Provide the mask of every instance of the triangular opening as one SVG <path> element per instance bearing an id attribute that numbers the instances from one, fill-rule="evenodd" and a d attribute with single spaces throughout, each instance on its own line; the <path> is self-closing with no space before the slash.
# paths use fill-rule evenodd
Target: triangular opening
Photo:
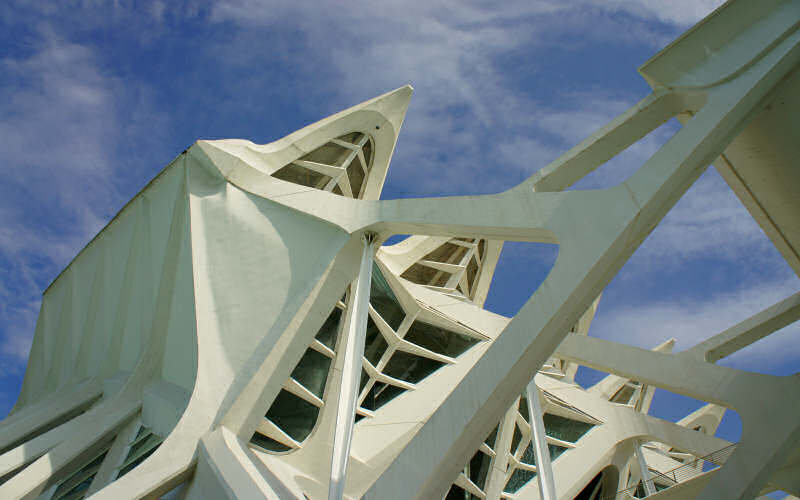
<path id="1" fill-rule="evenodd" d="M 672 118 L 643 137 L 568 188 L 568 190 L 578 190 L 601 189 L 615 186 L 625 181 L 635 172 L 677 132 L 682 127 L 676 118 Z"/>
<path id="2" fill-rule="evenodd" d="M 558 252 L 558 245 L 542 243 L 512 242 L 505 242 L 494 272 L 494 277 L 485 304 L 487 310 L 512 318 L 528 300 L 546 278 L 555 263 Z"/>
<path id="3" fill-rule="evenodd" d="M 676 338 L 675 352 L 685 350 L 729 328 L 800 290 L 800 281 L 773 245 L 714 169 L 708 169 L 652 232 L 606 288 L 589 335 L 649 349 L 670 338 Z M 762 373 L 793 373 L 800 362 L 800 355 L 793 347 L 792 337 L 798 327 L 794 325 L 741 351 L 722 363 L 729 366 Z"/>

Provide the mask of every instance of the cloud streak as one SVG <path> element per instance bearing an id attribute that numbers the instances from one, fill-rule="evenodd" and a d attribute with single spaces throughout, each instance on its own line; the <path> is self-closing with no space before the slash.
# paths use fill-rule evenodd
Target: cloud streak
<path id="1" fill-rule="evenodd" d="M 22 366 L 31 342 L 40 292 L 112 215 L 171 158 L 167 154 L 200 137 L 286 134 L 303 124 L 410 82 L 416 89 L 386 186 L 387 197 L 493 193 L 512 187 L 642 98 L 649 90 L 634 68 L 722 1 L 508 1 L 500 7 L 451 0 L 389 4 L 370 2 L 295 4 L 249 0 L 214 2 L 187 1 L 154 3 L 144 12 L 126 7 L 62 7 L 52 4 L 0 7 L 0 26 L 32 25 L 25 42 L 0 60 L 0 150 L 6 182 L 0 187 L 0 323 L 2 327 L 0 366 Z M 721 179 L 711 170 L 685 196 L 646 241 L 607 290 L 592 334 L 649 348 L 669 336 L 679 336 L 679 347 L 687 346 L 792 293 L 799 285 L 765 237 Z M 654 132 L 574 188 L 589 189 L 619 183 L 656 151 L 678 127 L 673 123 Z M 786 343 L 797 331 L 790 329 L 731 358 L 739 366 L 759 369 L 777 346 L 782 361 L 797 365 Z M 495 286 L 529 288 L 511 281 Z"/>
<path id="2" fill-rule="evenodd" d="M 91 47 L 64 39 L 48 24 L 38 26 L 38 40 L 25 52 L 7 56 L 0 61 L 3 75 L 0 79 L 0 134 L 4 138 L 0 145 L 4 180 L 0 190 L 0 272 L 2 278 L 0 314 L 2 338 L 0 366 L 8 373 L 20 370 L 27 358 L 42 291 L 57 274 L 99 230 L 121 204 L 117 184 L 119 160 L 115 155 L 122 126 L 118 108 L 125 96 L 126 86 L 121 79 L 103 71 L 95 50 Z"/>
<path id="3" fill-rule="evenodd" d="M 569 4 L 554 1 L 506 2 L 502 9 L 466 2 L 420 2 L 392 5 L 358 2 L 346 4 L 322 2 L 311 5 L 269 5 L 251 0 L 215 3 L 210 14 L 211 22 L 235 24 L 241 30 L 231 46 L 230 60 L 242 65 L 253 64 L 261 51 L 244 51 L 239 48 L 257 46 L 268 52 L 274 47 L 258 44 L 258 31 L 279 29 L 286 19 L 293 19 L 293 40 L 307 48 L 296 62 L 304 72 L 321 74 L 335 93 L 329 112 L 411 81 L 417 89 L 389 180 L 401 192 L 418 195 L 484 193 L 505 189 L 522 180 L 639 98 L 638 94 L 609 95 L 605 92 L 585 93 L 575 99 L 569 88 L 547 100 L 523 88 L 546 75 L 538 74 L 537 61 L 557 60 L 565 44 L 570 51 L 587 51 L 601 43 L 610 47 L 629 43 L 662 44 L 680 32 L 679 27 L 697 20 L 717 1 L 689 8 L 656 9 L 651 2 L 605 3 L 588 1 Z M 503 170 L 503 175 L 490 176 L 479 184 L 469 181 L 487 170 Z M 556 68 L 573 78 L 577 67 Z M 515 146 L 523 147 L 516 158 L 509 151 Z M 571 111 L 562 108 L 574 99 Z M 654 32 L 653 20 L 663 24 Z M 543 135 L 552 137 L 545 141 L 534 138 Z M 631 72 L 636 61 L 623 69 Z M 592 106 L 584 106 L 588 97 Z"/>
<path id="4" fill-rule="evenodd" d="M 590 333 L 594 336 L 649 349 L 670 338 L 677 339 L 675 351 L 683 351 L 712 336 L 723 331 L 798 291 L 798 280 L 793 277 L 781 280 L 768 279 L 721 292 L 716 292 L 700 300 L 689 298 L 665 298 L 644 304 L 625 304 L 612 306 L 610 310 L 601 301 L 599 313 Z M 720 364 L 758 372 L 784 375 L 798 371 L 800 356 L 794 348 L 797 337 L 800 333 L 800 325 L 793 324 L 725 359 Z"/>

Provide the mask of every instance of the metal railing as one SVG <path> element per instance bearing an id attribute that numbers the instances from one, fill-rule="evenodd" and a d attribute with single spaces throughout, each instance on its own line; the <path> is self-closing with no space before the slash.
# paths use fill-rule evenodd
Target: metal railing
<path id="1" fill-rule="evenodd" d="M 663 473 L 650 469 L 652 480 L 658 492 L 693 478 L 701 474 L 718 468 L 726 462 L 736 448 L 737 443 L 733 443 L 710 454 L 702 457 L 697 457 L 669 471 Z M 601 500 L 630 500 L 643 498 L 647 496 L 641 482 L 634 486 L 603 497 Z"/>

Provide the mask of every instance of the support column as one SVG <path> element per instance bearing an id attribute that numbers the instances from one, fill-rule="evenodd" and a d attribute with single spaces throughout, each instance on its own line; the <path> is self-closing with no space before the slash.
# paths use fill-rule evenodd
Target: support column
<path id="1" fill-rule="evenodd" d="M 528 384 L 526 390 L 526 396 L 531 423 L 532 441 L 535 456 L 540 496 L 541 500 L 557 500 L 555 485 L 552 469 L 551 461 L 542 416 L 542 412 L 539 397 L 539 391 L 533 378 Z"/>
<path id="2" fill-rule="evenodd" d="M 636 444 L 636 454 L 638 461 L 640 470 L 641 480 L 647 497 L 656 493 L 654 485 L 642 451 L 641 442 L 637 441 Z"/>
<path id="3" fill-rule="evenodd" d="M 350 453 L 363 355 L 367 323 L 375 238 L 370 234 L 364 234 L 362 238 L 363 247 L 359 271 L 348 312 L 346 344 L 343 366 L 340 399 L 337 411 L 329 488 L 328 500 L 342 500 L 347 466 Z"/>

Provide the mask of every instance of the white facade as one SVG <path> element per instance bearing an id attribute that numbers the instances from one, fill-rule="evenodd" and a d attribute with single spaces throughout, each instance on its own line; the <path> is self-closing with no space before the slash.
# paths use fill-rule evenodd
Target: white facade
<path id="1" fill-rule="evenodd" d="M 384 201 L 379 197 L 412 90 L 406 86 L 332 116 L 266 146 L 242 140 L 198 141 L 174 160 L 118 213 L 45 291 L 23 387 L 14 411 L 0 425 L 0 498 L 188 498 L 540 499 L 682 498 L 749 499 L 777 489 L 800 495 L 800 379 L 750 373 L 714 364 L 800 317 L 800 292 L 684 352 L 673 353 L 671 339 L 649 351 L 588 336 L 601 292 L 648 234 L 712 162 L 796 273 L 800 274 L 800 70 L 800 1 L 736 0 L 726 4 L 639 68 L 653 93 L 517 187 L 497 195 Z M 560 254 L 547 278 L 513 319 L 482 309 L 505 240 L 556 243 Z M 623 184 L 603 190 L 569 191 L 573 184 L 674 116 L 684 126 Z M 656 386 L 709 403 L 675 423 L 647 415 Z M 737 411 L 744 425 L 740 442 L 732 443 L 713 436 L 726 408 Z M 611 374 L 589 390 L 573 382 L 579 364 Z M 395 234 L 412 234 L 398 244 L 380 246 Z"/>

